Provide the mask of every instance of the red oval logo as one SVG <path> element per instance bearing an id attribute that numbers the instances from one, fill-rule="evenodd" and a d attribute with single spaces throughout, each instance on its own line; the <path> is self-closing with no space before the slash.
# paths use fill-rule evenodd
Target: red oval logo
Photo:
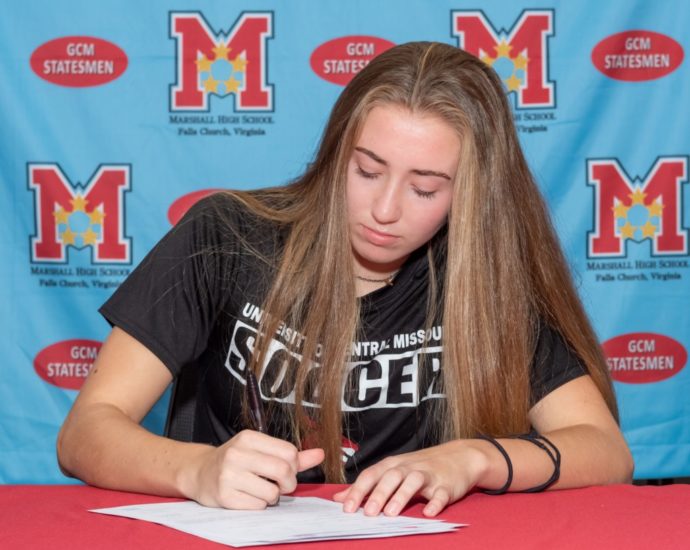
<path id="1" fill-rule="evenodd" d="M 313 71 L 322 78 L 332 83 L 345 86 L 363 68 L 376 56 L 394 46 L 393 42 L 374 36 L 353 35 L 333 39 L 322 44 L 314 50 L 310 58 L 310 64 Z"/>
<path id="2" fill-rule="evenodd" d="M 45 348 L 37 354 L 34 360 L 34 368 L 38 375 L 47 382 L 61 388 L 70 389 L 80 389 L 86 377 L 91 370 L 95 359 L 102 344 L 98 341 L 82 339 L 73 339 L 55 343 Z"/>
<path id="3" fill-rule="evenodd" d="M 70 36 L 55 39 L 47 42 L 38 47 L 31 55 L 30 62 L 33 71 L 40 77 L 53 84 L 70 87 L 81 87 L 96 86 L 108 83 L 116 79 L 124 73 L 128 64 L 128 59 L 124 51 L 116 45 L 100 38 L 81 36 Z"/>
<path id="4" fill-rule="evenodd" d="M 648 383 L 661 381 L 674 376 L 683 369 L 687 362 L 688 356 L 687 350 L 677 341 L 665 335 L 650 333 L 631 333 L 617 336 L 607 341 L 602 344 L 609 370 L 613 379 L 620 382 L 629 383 Z"/>
<path id="5" fill-rule="evenodd" d="M 679 67 L 685 55 L 682 46 L 671 37 L 656 32 L 640 30 L 633 30 L 615 34 L 608 37 L 599 42 L 594 48 L 591 55 L 594 66 L 605 75 L 614 79 L 626 81 L 642 81 L 660 78 L 669 74 Z"/>
<path id="6" fill-rule="evenodd" d="M 182 196 L 175 200 L 168 209 L 167 217 L 171 225 L 176 225 L 188 210 L 198 201 L 205 197 L 220 191 L 221 189 L 214 188 L 210 189 L 207 189 L 195 191 Z"/>

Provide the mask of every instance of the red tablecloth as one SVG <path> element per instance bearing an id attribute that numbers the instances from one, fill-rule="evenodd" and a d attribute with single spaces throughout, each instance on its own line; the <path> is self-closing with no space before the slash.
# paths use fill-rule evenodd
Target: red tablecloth
<path id="1" fill-rule="evenodd" d="M 452 533 L 350 541 L 316 542 L 283 546 L 287 550 L 365 548 L 402 550 L 406 548 L 460 549 L 464 550 L 504 548 L 517 549 L 650 549 L 657 550 L 690 549 L 690 485 L 649 486 L 639 487 L 618 485 L 534 494 L 510 494 L 494 497 L 482 494 L 472 494 L 445 510 L 440 517 L 449 521 L 471 524 Z M 109 491 L 83 486 L 0 486 L 0 548 L 5 549 L 161 549 L 172 550 L 220 549 L 224 546 L 164 527 L 146 522 L 91 513 L 87 509 L 174 500 L 129 493 Z M 298 488 L 297 495 L 329 498 L 339 487 L 331 485 L 303 485 Z M 421 516 L 421 504 L 415 504 L 405 511 L 405 515 Z"/>

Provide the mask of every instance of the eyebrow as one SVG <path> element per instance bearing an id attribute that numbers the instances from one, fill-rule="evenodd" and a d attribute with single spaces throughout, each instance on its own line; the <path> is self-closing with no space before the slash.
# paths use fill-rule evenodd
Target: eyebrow
<path id="1" fill-rule="evenodd" d="M 440 177 L 447 180 L 451 180 L 451 177 L 447 173 L 432 170 L 418 169 L 413 169 L 412 172 L 419 175 L 424 176 L 433 176 Z M 368 156 L 376 162 L 385 166 L 388 166 L 388 162 L 383 159 L 372 151 L 363 147 L 357 146 L 356 145 L 355 150 L 364 154 Z"/>

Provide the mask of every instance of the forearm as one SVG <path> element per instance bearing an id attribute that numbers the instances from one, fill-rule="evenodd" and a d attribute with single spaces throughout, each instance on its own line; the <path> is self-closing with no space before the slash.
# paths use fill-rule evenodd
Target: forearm
<path id="1" fill-rule="evenodd" d="M 595 426 L 583 424 L 568 427 L 543 434 L 559 449 L 561 457 L 560 478 L 549 488 L 569 488 L 614 483 L 625 483 L 631 480 L 633 465 L 629 451 L 623 439 L 617 431 L 606 432 Z M 554 470 L 554 464 L 545 451 L 531 442 L 519 439 L 506 438 L 497 440 L 509 456 L 513 470 L 513 479 L 510 487 L 510 491 L 520 491 L 541 485 L 550 478 Z M 487 441 L 475 439 L 450 443 L 458 445 L 469 445 L 481 452 L 485 461 L 477 486 L 489 490 L 502 488 L 507 478 L 507 467 L 506 460 L 495 446 Z"/>
<path id="2" fill-rule="evenodd" d="M 190 497 L 189 489 L 192 484 L 193 468 L 213 447 L 205 445 L 179 442 L 152 434 L 129 418 L 115 406 L 104 404 L 93 404 L 70 417 L 63 427 L 58 438 L 58 457 L 61 467 L 66 473 L 93 485 L 107 488 L 140 492 L 165 496 L 177 496 Z"/>

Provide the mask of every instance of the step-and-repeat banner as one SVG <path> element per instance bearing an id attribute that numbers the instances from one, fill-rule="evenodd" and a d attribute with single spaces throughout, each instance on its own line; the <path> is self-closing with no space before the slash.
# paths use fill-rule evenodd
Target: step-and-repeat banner
<path id="1" fill-rule="evenodd" d="M 96 310 L 192 202 L 216 188 L 255 188 L 287 182 L 304 170 L 314 151 L 330 108 L 345 84 L 376 55 L 395 44 L 413 40 L 441 41 L 468 50 L 495 68 L 503 80 L 527 157 L 548 201 L 583 300 L 605 350 L 621 408 L 623 429 L 635 457 L 637 479 L 690 476 L 690 369 L 687 364 L 690 335 L 690 186 L 687 179 L 690 150 L 690 73 L 688 66 L 690 4 L 684 0 L 541 1 L 495 0 L 266 1 L 113 0 L 25 1 L 6 4 L 0 22 L 0 274 L 0 325 L 4 347 L 0 381 L 0 483 L 64 483 L 54 453 L 56 434 L 109 329 Z M 164 398 L 145 421 L 150 428 L 161 431 L 167 406 Z"/>

